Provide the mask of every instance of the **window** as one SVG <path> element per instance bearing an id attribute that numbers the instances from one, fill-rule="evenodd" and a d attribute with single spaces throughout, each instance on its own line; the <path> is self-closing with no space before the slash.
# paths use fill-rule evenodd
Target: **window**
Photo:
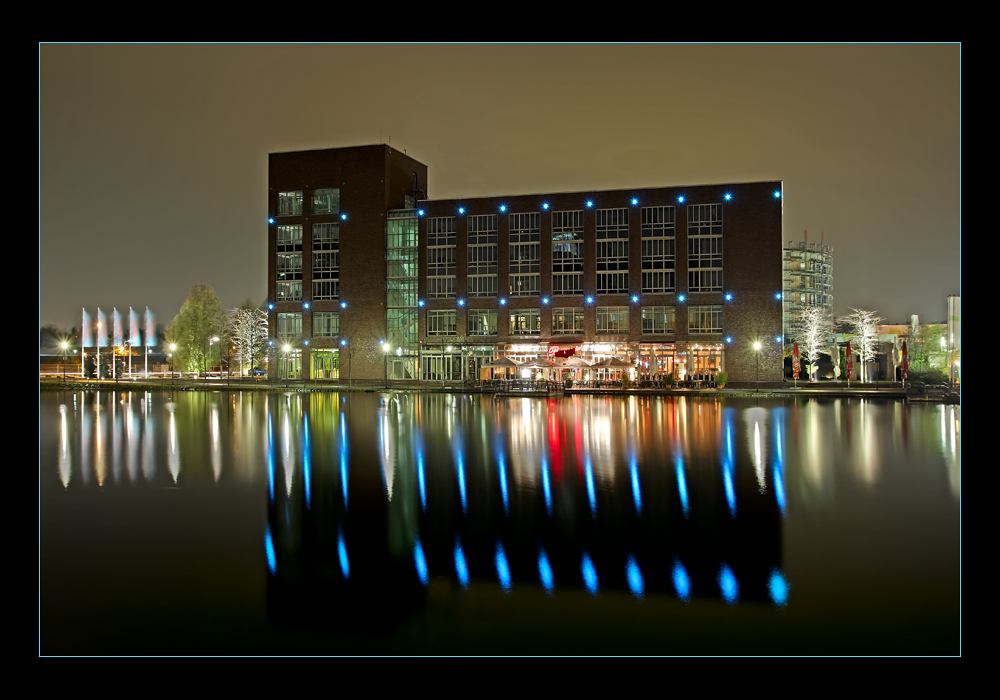
<path id="1" fill-rule="evenodd" d="M 314 224 L 312 228 L 313 242 L 313 250 L 334 250 L 339 249 L 339 224 L 331 223 L 323 223 L 321 224 Z"/>
<path id="2" fill-rule="evenodd" d="M 468 335 L 473 336 L 493 336 L 497 335 L 497 310 L 490 310 L 468 309 Z"/>
<path id="3" fill-rule="evenodd" d="M 302 284 L 300 280 L 297 282 L 276 282 L 276 302 L 297 301 L 302 301 Z"/>
<path id="4" fill-rule="evenodd" d="M 584 334 L 584 308 L 553 308 L 552 313 L 552 334 Z"/>
<path id="5" fill-rule="evenodd" d="M 629 332 L 629 307 L 599 307 L 597 310 L 597 334 L 604 334 L 627 335 Z"/>
<path id="6" fill-rule="evenodd" d="M 276 279 L 280 281 L 293 280 L 302 280 L 302 253 L 294 253 L 292 254 L 278 254 L 277 258 L 276 275 Z"/>
<path id="7" fill-rule="evenodd" d="M 509 216 L 509 292 L 511 296 L 537 296 L 540 291 L 540 213 L 516 213 Z"/>
<path id="8" fill-rule="evenodd" d="M 313 312 L 313 337 L 322 338 L 334 337 L 339 335 L 339 313 L 333 312 Z"/>
<path id="9" fill-rule="evenodd" d="M 302 336 L 302 313 L 279 313 L 278 317 L 277 334 L 280 339 L 288 339 Z"/>
<path id="10" fill-rule="evenodd" d="M 718 334 L 722 333 L 722 306 L 693 306 L 688 309 L 689 334 Z"/>
<path id="11" fill-rule="evenodd" d="M 721 203 L 709 205 L 692 205 L 688 207 L 688 266 L 689 270 L 688 291 L 692 292 L 703 291 L 722 291 L 722 259 L 723 211 Z"/>
<path id="12" fill-rule="evenodd" d="M 427 220 L 427 274 L 428 278 L 427 295 L 431 298 L 454 298 L 456 294 L 456 222 L 455 217 L 434 217 Z"/>
<path id="13" fill-rule="evenodd" d="M 427 336 L 452 336 L 456 335 L 456 311 L 452 310 L 446 310 L 444 311 L 429 311 L 427 322 Z"/>
<path id="14" fill-rule="evenodd" d="M 278 207 L 277 216 L 301 216 L 303 207 L 303 195 L 302 191 L 287 191 L 285 192 L 279 192 L 277 201 Z"/>
<path id="15" fill-rule="evenodd" d="M 574 211 L 561 211 L 552 213 L 552 282 L 554 295 L 583 295 L 584 247 L 584 213 L 581 209 Z"/>
<path id="16" fill-rule="evenodd" d="M 324 251 L 313 253 L 313 279 L 334 279 L 339 277 L 339 251 Z"/>
<path id="17" fill-rule="evenodd" d="M 673 206 L 643 207 L 642 212 L 641 269 L 641 285 L 643 293 L 662 293 L 675 292 L 675 211 Z"/>
<path id="18" fill-rule="evenodd" d="M 642 334 L 671 334 L 675 332 L 675 308 L 664 306 L 648 306 L 642 308 Z"/>
<path id="19" fill-rule="evenodd" d="M 467 293 L 469 297 L 497 297 L 497 215 L 476 215 L 468 217 L 468 247 L 467 251 L 468 261 L 468 289 Z"/>
<path id="20" fill-rule="evenodd" d="M 602 209 L 596 211 L 596 230 L 597 252 L 596 259 L 597 281 L 597 292 L 602 294 L 607 293 L 628 293 L 628 266 L 629 252 L 628 229 L 628 209 Z"/>
<path id="21" fill-rule="evenodd" d="M 510 335 L 533 335 L 540 334 L 540 309 L 512 309 L 510 312 Z"/>
<path id="22" fill-rule="evenodd" d="M 288 251 L 302 251 L 303 228 L 302 225 L 279 225 L 277 228 L 277 249 L 279 252 Z"/>
<path id="23" fill-rule="evenodd" d="M 339 214 L 340 196 L 339 188 L 325 188 L 313 190 L 312 203 L 312 212 L 315 214 Z"/>
<path id="24" fill-rule="evenodd" d="M 329 280 L 313 280 L 313 291 L 312 299 L 315 301 L 324 301 L 337 300 L 339 297 L 339 279 L 331 279 Z"/>

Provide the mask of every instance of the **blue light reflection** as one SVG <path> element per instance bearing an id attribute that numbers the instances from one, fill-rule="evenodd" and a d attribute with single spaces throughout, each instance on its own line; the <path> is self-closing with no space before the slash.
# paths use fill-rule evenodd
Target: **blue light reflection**
<path id="1" fill-rule="evenodd" d="M 786 580 L 782 574 L 778 569 L 774 569 L 772 572 L 768 582 L 768 589 L 771 597 L 775 604 L 779 606 L 783 606 L 787 604 L 789 586 Z"/>
<path id="2" fill-rule="evenodd" d="M 678 560 L 674 565 L 672 571 L 672 581 L 676 592 L 679 598 L 685 602 L 689 601 L 691 584 L 690 579 L 683 565 Z"/>
<path id="3" fill-rule="evenodd" d="M 539 550 L 538 562 L 538 566 L 541 583 L 548 593 L 551 594 L 554 588 L 554 578 L 552 570 L 546 554 L 544 550 Z"/>
<path id="4" fill-rule="evenodd" d="M 509 565 L 502 545 L 498 540 L 494 557 L 498 578 L 500 583 L 505 592 L 509 592 L 511 585 L 511 575 Z"/>
<path id="5" fill-rule="evenodd" d="M 635 597 L 641 599 L 644 592 L 644 581 L 640 570 L 633 556 L 629 555 L 626 567 L 626 574 L 630 590 Z"/>
<path id="6" fill-rule="evenodd" d="M 738 601 L 739 587 L 734 574 L 728 565 L 723 564 L 718 577 L 718 581 L 721 593 L 726 602 L 732 604 Z"/>
<path id="7" fill-rule="evenodd" d="M 582 558 L 581 571 L 584 584 L 587 589 L 592 595 L 596 595 L 598 590 L 598 580 L 596 570 L 589 556 L 585 553 Z"/>

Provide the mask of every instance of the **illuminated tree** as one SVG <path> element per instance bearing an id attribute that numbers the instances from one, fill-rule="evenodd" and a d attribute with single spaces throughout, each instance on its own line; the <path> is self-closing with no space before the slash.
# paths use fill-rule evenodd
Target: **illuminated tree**
<path id="1" fill-rule="evenodd" d="M 268 334 L 268 320 L 266 311 L 254 307 L 248 300 L 242 307 L 230 310 L 226 316 L 226 336 L 232 344 L 234 351 L 240 356 L 240 374 L 243 375 L 245 366 L 252 368 L 256 366 L 263 357 L 265 344 Z"/>
<path id="2" fill-rule="evenodd" d="M 839 319 L 841 323 L 846 325 L 853 334 L 854 349 L 861 356 L 862 367 L 865 367 L 875 359 L 879 341 L 879 325 L 884 320 L 877 316 L 875 311 L 852 308 L 851 313 Z M 865 372 L 861 372 L 863 382 L 865 379 Z"/>
<path id="3" fill-rule="evenodd" d="M 195 372 L 204 369 L 208 362 L 212 338 L 221 333 L 224 327 L 225 314 L 217 297 L 210 286 L 195 283 L 190 294 L 166 331 L 167 343 L 176 343 L 177 348 L 174 354 L 174 366 L 185 371 Z"/>
<path id="4" fill-rule="evenodd" d="M 808 363 L 810 380 L 817 369 L 821 353 L 823 349 L 830 347 L 830 337 L 834 331 L 833 319 L 823 307 L 814 306 L 803 309 L 797 329 L 797 338 L 802 346 L 802 351 Z"/>

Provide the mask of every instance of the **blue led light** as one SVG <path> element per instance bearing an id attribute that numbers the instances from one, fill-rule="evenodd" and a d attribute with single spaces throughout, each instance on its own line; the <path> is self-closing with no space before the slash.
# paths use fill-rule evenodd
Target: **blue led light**
<path id="1" fill-rule="evenodd" d="M 596 570 L 588 555 L 584 554 L 582 559 L 581 568 L 582 577 L 585 585 L 588 590 L 592 595 L 596 595 L 598 588 L 598 580 Z"/>
<path id="2" fill-rule="evenodd" d="M 425 305 L 425 301 L 423 300 L 418 300 L 418 306 L 422 307 Z"/>
<path id="3" fill-rule="evenodd" d="M 308 302 L 304 302 L 303 304 L 303 308 L 305 309 L 309 309 L 310 308 L 310 304 Z"/>
<path id="4" fill-rule="evenodd" d="M 340 306 L 342 309 L 346 309 L 347 307 L 347 303 L 346 301 L 342 301 L 340 304 Z"/>
<path id="5" fill-rule="evenodd" d="M 340 341 L 340 345 L 342 346 L 346 346 L 347 344 L 347 340 L 345 339 L 341 339 Z"/>
<path id="6" fill-rule="evenodd" d="M 417 539 L 414 549 L 414 562 L 418 577 L 424 586 L 426 586 L 428 582 L 428 570 L 425 555 L 421 543 Z"/>
<path id="7" fill-rule="evenodd" d="M 677 200 L 679 203 L 683 203 L 685 201 L 685 197 L 683 195 L 679 195 L 681 196 L 678 196 Z"/>
<path id="8" fill-rule="evenodd" d="M 634 197 L 631 200 L 631 204 L 634 206 L 638 204 L 638 199 Z"/>
<path id="9" fill-rule="evenodd" d="M 265 547 L 268 565 L 273 576 L 276 570 L 276 559 L 274 547 L 269 527 L 267 527 L 265 535 Z"/>
<path id="10" fill-rule="evenodd" d="M 546 201 L 546 203 L 543 203 L 542 206 L 543 210 L 547 210 L 549 209 L 549 205 Z"/>
<path id="11" fill-rule="evenodd" d="M 782 299 L 782 295 L 779 291 L 779 293 L 775 293 L 775 298 L 776 300 L 780 300 Z"/>
<path id="12" fill-rule="evenodd" d="M 469 577 L 469 573 L 464 553 L 460 544 L 456 540 L 456 545 L 454 551 L 454 560 L 457 576 L 461 585 L 464 587 L 468 587 Z"/>
<path id="13" fill-rule="evenodd" d="M 775 198 L 779 198 L 781 197 L 781 193 L 780 190 L 776 190 L 773 194 L 773 195 Z"/>
<path id="14" fill-rule="evenodd" d="M 549 303 L 549 299 L 548 297 L 544 297 L 542 300 L 542 303 L 546 305 Z"/>
<path id="15" fill-rule="evenodd" d="M 268 303 L 268 308 L 269 310 L 273 310 L 274 306 L 274 304 L 272 303 Z"/>
<path id="16" fill-rule="evenodd" d="M 348 558 L 345 544 L 342 532 L 338 535 L 338 549 L 339 561 L 342 573 L 345 579 L 349 579 L 350 572 Z"/>
<path id="17" fill-rule="evenodd" d="M 494 556 L 498 579 L 505 592 L 509 592 L 511 585 L 511 575 L 509 565 L 503 547 L 499 541 L 496 547 L 495 558 Z"/>
<path id="18" fill-rule="evenodd" d="M 730 201 L 732 197 L 733 196 L 729 193 L 725 193 L 727 194 L 724 194 L 724 200 L 726 201 Z"/>
<path id="19" fill-rule="evenodd" d="M 588 304 L 592 304 L 594 302 L 594 298 L 592 296 L 588 296 L 586 299 L 586 301 Z"/>
<path id="20" fill-rule="evenodd" d="M 465 212 L 465 208 L 463 207 L 459 207 L 458 209 L 458 213 L 460 214 L 464 214 Z"/>
<path id="21" fill-rule="evenodd" d="M 777 343 L 781 343 L 782 341 L 782 336 L 775 336 L 775 340 Z"/>
<path id="22" fill-rule="evenodd" d="M 465 304 L 465 300 L 463 299 L 459 299 L 457 303 L 458 303 L 458 306 L 464 306 Z"/>
<path id="23" fill-rule="evenodd" d="M 727 344 L 731 344 L 733 340 L 731 336 L 727 336 L 725 339 L 725 341 Z"/>
<path id="24" fill-rule="evenodd" d="M 304 341 L 304 345 L 308 346 L 310 341 L 306 340 Z"/>
<path id="25" fill-rule="evenodd" d="M 500 213 L 506 212 L 506 205 L 500 205 L 499 211 L 502 212 Z"/>
<path id="26" fill-rule="evenodd" d="M 539 550 L 538 565 L 541 582 L 546 591 L 551 594 L 554 587 L 554 576 L 549 562 L 544 550 Z"/>
<path id="27" fill-rule="evenodd" d="M 727 293 L 726 295 L 725 293 L 725 299 L 726 301 L 730 301 L 733 299 L 733 295 L 731 293 Z"/>
<path id="28" fill-rule="evenodd" d="M 424 216 L 424 211 L 423 209 L 419 209 L 418 212 L 418 216 Z"/>
<path id="29" fill-rule="evenodd" d="M 348 219 L 347 218 L 346 212 L 341 214 L 341 219 L 344 220 Z"/>
<path id="30" fill-rule="evenodd" d="M 273 218 L 269 218 L 268 220 L 269 224 L 273 224 L 274 223 L 274 219 Z"/>
<path id="31" fill-rule="evenodd" d="M 626 567 L 626 574 L 629 586 L 632 593 L 636 598 L 642 598 L 644 590 L 644 582 L 639 568 L 634 558 L 630 554 Z"/>
<path id="32" fill-rule="evenodd" d="M 502 305 L 506 305 L 507 301 L 504 297 L 499 300 L 499 304 Z"/>
<path id="33" fill-rule="evenodd" d="M 633 295 L 631 298 L 632 302 L 635 303 L 639 301 L 639 296 L 637 295 Z"/>
<path id="34" fill-rule="evenodd" d="M 591 200 L 587 200 L 586 205 L 589 209 L 590 208 L 593 206 L 593 201 Z"/>
<path id="35" fill-rule="evenodd" d="M 686 299 L 685 295 L 679 295 L 678 297 L 678 301 L 683 302 L 686 300 Z"/>

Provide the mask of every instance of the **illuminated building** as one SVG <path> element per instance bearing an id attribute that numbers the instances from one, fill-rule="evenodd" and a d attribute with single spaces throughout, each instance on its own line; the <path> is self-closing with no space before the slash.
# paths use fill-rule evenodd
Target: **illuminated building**
<path id="1" fill-rule="evenodd" d="M 323 378 L 350 375 L 359 379 L 405 379 L 444 382 L 480 379 L 484 365 L 501 355 L 521 361 L 543 356 L 565 359 L 576 354 L 591 363 L 616 357 L 632 366 L 632 376 L 709 375 L 724 369 L 732 382 L 761 380 L 780 381 L 782 354 L 782 206 L 780 181 L 436 200 L 427 199 L 427 167 L 386 145 L 269 155 L 269 298 L 272 335 L 290 350 L 279 352 L 280 376 Z"/>
<path id="2" fill-rule="evenodd" d="M 819 306 L 826 310 L 830 318 L 833 319 L 833 248 L 822 243 L 795 242 L 789 241 L 783 251 L 783 327 L 787 342 L 795 341 L 795 328 L 800 321 L 802 311 L 807 307 Z"/>

